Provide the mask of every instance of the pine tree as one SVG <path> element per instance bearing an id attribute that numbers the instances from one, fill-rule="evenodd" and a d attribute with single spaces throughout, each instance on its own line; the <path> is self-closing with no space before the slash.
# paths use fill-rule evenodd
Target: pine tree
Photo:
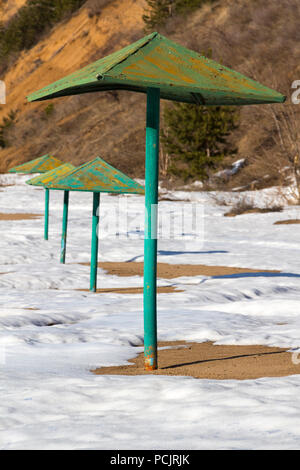
<path id="1" fill-rule="evenodd" d="M 226 155 L 234 151 L 228 143 L 228 136 L 237 126 L 238 117 L 236 108 L 227 106 L 200 106 L 184 103 L 175 103 L 166 107 L 163 114 L 163 118 L 164 124 L 162 132 L 162 143 L 164 151 L 170 155 L 171 161 L 168 172 L 184 178 L 185 179 L 197 177 L 203 180 L 207 178 L 210 170 L 215 169 L 224 157 Z"/>
<path id="2" fill-rule="evenodd" d="M 146 30 L 151 31 L 157 27 L 165 23 L 166 19 L 172 14 L 172 6 L 176 0 L 146 0 L 148 8 L 143 16 L 143 20 L 146 26 Z"/>
<path id="3" fill-rule="evenodd" d="M 16 111 L 12 110 L 11 110 L 8 115 L 8 116 L 3 118 L 3 121 L 1 125 L 0 123 L 0 148 L 4 148 L 8 146 L 8 142 L 6 136 L 6 132 L 14 123 L 16 116 Z"/>
<path id="4" fill-rule="evenodd" d="M 208 2 L 208 1 L 212 2 L 214 0 L 175 0 L 175 12 L 178 13 L 183 13 L 188 12 L 196 8 L 200 8 L 203 4 Z"/>
<path id="5" fill-rule="evenodd" d="M 147 6 L 148 7 L 145 14 L 143 16 L 143 20 L 146 26 L 146 31 L 152 31 L 158 27 L 163 26 L 167 19 L 174 14 L 174 15 L 187 13 L 191 11 L 196 8 L 200 8 L 204 3 L 211 2 L 211 3 L 215 0 L 146 0 Z"/>

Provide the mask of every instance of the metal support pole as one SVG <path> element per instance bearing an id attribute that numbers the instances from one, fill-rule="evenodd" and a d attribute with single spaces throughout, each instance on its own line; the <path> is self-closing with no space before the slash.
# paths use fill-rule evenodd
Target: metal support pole
<path id="1" fill-rule="evenodd" d="M 67 232 L 68 216 L 69 196 L 69 191 L 65 189 L 64 193 L 63 212 L 62 232 L 61 245 L 61 251 L 60 262 L 64 264 L 65 263 L 66 251 Z"/>
<path id="2" fill-rule="evenodd" d="M 49 202 L 50 194 L 49 189 L 46 188 L 45 191 L 45 205 L 44 224 L 44 239 L 47 240 L 48 240 L 48 236 L 49 218 Z"/>
<path id="3" fill-rule="evenodd" d="M 144 251 L 144 342 L 145 370 L 153 370 L 157 369 L 157 305 L 156 301 L 157 291 L 157 224 L 158 190 L 159 130 L 160 106 L 160 89 L 150 88 L 147 91 L 147 110 L 146 133 L 146 150 L 145 173 L 145 228 Z"/>
<path id="4" fill-rule="evenodd" d="M 90 291 L 96 292 L 97 288 L 97 278 L 98 256 L 98 230 L 99 216 L 100 192 L 93 192 L 93 205 L 92 228 L 92 236 L 91 253 L 90 276 Z"/>

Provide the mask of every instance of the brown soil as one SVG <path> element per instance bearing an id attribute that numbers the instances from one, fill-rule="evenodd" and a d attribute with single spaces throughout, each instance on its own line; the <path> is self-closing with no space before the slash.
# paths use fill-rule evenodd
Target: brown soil
<path id="1" fill-rule="evenodd" d="M 274 223 L 274 225 L 289 224 L 300 224 L 300 219 L 289 219 L 287 220 L 281 220 Z"/>
<path id="2" fill-rule="evenodd" d="M 1 21 L 4 22 L 8 21 L 13 15 L 17 13 L 18 9 L 22 7 L 26 2 L 26 0 L 11 0 L 7 2 L 5 1 L 0 1 L 0 7 Z"/>
<path id="3" fill-rule="evenodd" d="M 97 293 L 110 293 L 131 294 L 143 294 L 143 287 L 129 287 L 125 288 L 103 288 L 97 289 Z M 161 286 L 157 288 L 157 292 L 160 293 L 164 293 L 183 292 L 183 290 L 176 289 L 172 286 Z M 88 292 L 89 290 L 87 289 L 77 289 L 81 291 Z"/>
<path id="4" fill-rule="evenodd" d="M 22 213 L 11 214 L 5 213 L 0 213 L 0 220 L 22 220 L 33 219 L 41 217 L 42 216 L 38 214 Z"/>
<path id="5" fill-rule="evenodd" d="M 118 375 L 138 375 L 147 374 L 162 375 L 191 376 L 195 378 L 224 380 L 229 379 L 236 379 L 240 380 L 253 379 L 264 377 L 278 377 L 292 375 L 300 373 L 300 365 L 294 365 L 292 361 L 291 354 L 286 349 L 256 345 L 245 346 L 219 345 L 215 345 L 211 342 L 200 343 L 189 343 L 182 341 L 176 341 L 172 342 L 163 342 L 159 343 L 159 347 L 168 346 L 172 346 L 172 349 L 164 349 L 160 350 L 158 355 L 159 361 L 159 367 L 156 371 L 146 372 L 143 365 L 143 353 L 139 354 L 137 358 L 129 360 L 133 365 L 110 367 L 103 367 L 92 370 L 93 373 L 101 375 L 107 374 Z"/>
<path id="6" fill-rule="evenodd" d="M 179 199 L 166 196 L 161 196 L 157 199 L 160 201 L 175 202 L 187 202 L 187 201 L 183 199 Z"/>
<path id="7" fill-rule="evenodd" d="M 199 275 L 210 276 L 215 276 L 228 275 L 240 273 L 250 273 L 267 272 L 278 273 L 281 271 L 276 271 L 242 268 L 237 267 L 217 266 L 196 265 L 184 264 L 178 264 L 158 263 L 157 274 L 159 278 L 170 279 L 185 276 L 195 276 Z M 116 275 L 122 277 L 134 276 L 136 275 L 143 276 L 143 262 L 100 262 L 97 267 L 101 268 L 111 275 Z M 89 265 L 89 263 L 80 263 L 84 265 Z"/>
<path id="8" fill-rule="evenodd" d="M 224 216 L 230 217 L 234 217 L 238 215 L 250 214 L 255 213 L 262 213 L 277 212 L 281 212 L 281 209 L 275 209 L 277 210 L 271 209 L 264 208 L 266 209 L 260 208 L 251 208 L 253 209 L 248 209 L 241 212 L 230 211 L 224 214 Z"/>

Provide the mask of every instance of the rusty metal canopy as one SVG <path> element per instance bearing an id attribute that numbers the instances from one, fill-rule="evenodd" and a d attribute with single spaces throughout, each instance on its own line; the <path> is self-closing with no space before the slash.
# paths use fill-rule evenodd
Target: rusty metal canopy
<path id="1" fill-rule="evenodd" d="M 108 193 L 131 193 L 144 194 L 144 188 L 139 184 L 106 162 L 102 158 L 98 157 L 97 158 L 76 168 L 65 176 L 60 177 L 49 183 L 44 187 L 51 189 L 74 191 L 105 192 Z"/>
<path id="2" fill-rule="evenodd" d="M 75 168 L 75 166 L 69 163 L 65 163 L 65 164 L 55 168 L 54 169 L 30 179 L 30 180 L 26 181 L 27 184 L 37 186 L 41 186 L 45 187 L 48 184 L 53 181 L 57 178 L 64 176 Z"/>
<path id="3" fill-rule="evenodd" d="M 155 32 L 126 47 L 121 50 L 99 60 L 72 74 L 28 96 L 29 101 L 44 100 L 57 97 L 105 90 L 120 89 L 146 93 L 148 88 L 159 88 L 161 98 L 205 105 L 238 105 L 283 102 L 286 98 L 281 94 L 265 86 L 176 43 Z"/>
<path id="4" fill-rule="evenodd" d="M 23 164 L 14 167 L 9 170 L 8 169 L 9 173 L 20 173 L 25 174 L 44 173 L 56 168 L 62 165 L 63 163 L 62 161 L 48 154 L 43 156 L 35 159 Z"/>

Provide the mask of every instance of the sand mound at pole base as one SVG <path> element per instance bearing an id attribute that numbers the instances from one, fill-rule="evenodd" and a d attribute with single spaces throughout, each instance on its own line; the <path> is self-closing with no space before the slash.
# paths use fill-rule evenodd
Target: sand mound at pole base
<path id="1" fill-rule="evenodd" d="M 160 342 L 159 347 L 169 349 L 160 349 L 158 355 L 158 370 L 149 372 L 144 371 L 144 358 L 142 353 L 129 361 L 132 365 L 98 368 L 92 371 L 96 375 L 142 375 L 147 374 L 173 376 L 189 376 L 200 379 L 213 379 L 222 380 L 235 379 L 240 380 L 255 379 L 265 377 L 278 377 L 300 374 L 300 364 L 293 364 L 292 353 L 283 348 L 254 345 L 216 345 L 211 342 L 197 343 L 180 341 L 174 342 Z"/>

